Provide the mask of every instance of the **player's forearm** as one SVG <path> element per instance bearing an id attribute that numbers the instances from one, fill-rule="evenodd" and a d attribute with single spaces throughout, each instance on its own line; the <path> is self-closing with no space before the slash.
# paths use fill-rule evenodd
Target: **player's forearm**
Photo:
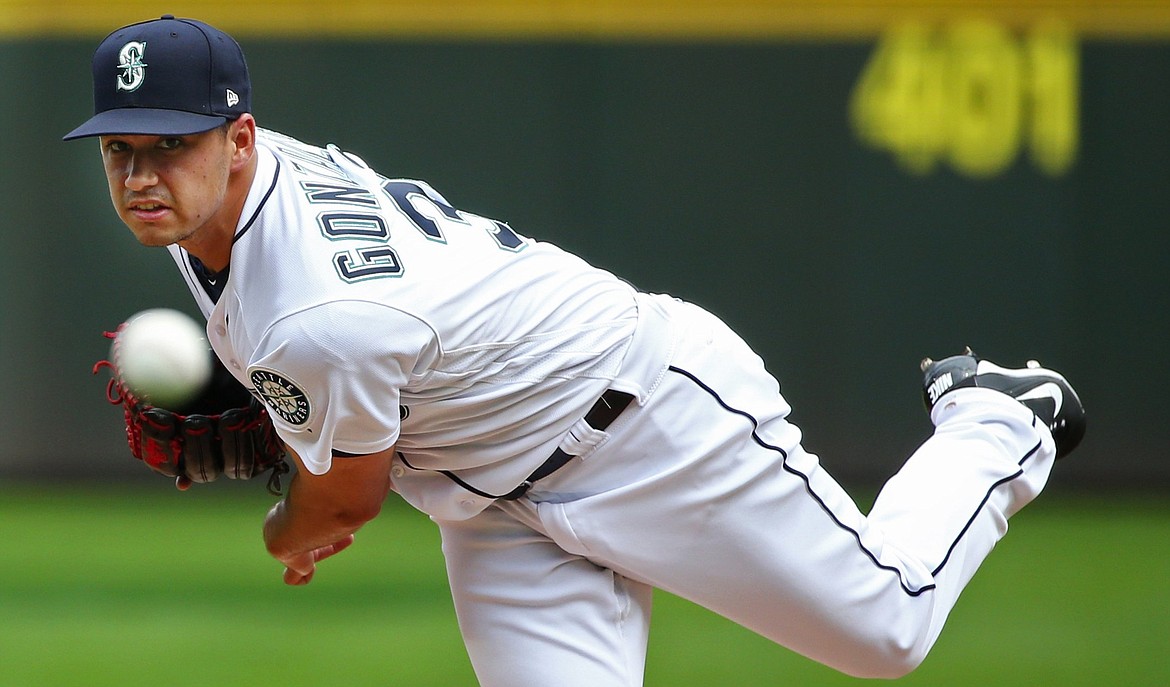
<path id="1" fill-rule="evenodd" d="M 326 473 L 317 475 L 306 469 L 303 462 L 294 450 L 289 447 L 288 453 L 299 468 L 290 483 L 287 496 L 270 510 L 264 524 L 264 540 L 269 553 L 286 564 L 299 555 L 334 544 L 357 531 L 365 523 L 377 516 L 389 491 L 391 462 L 394 454 L 393 449 L 361 457 L 335 458 Z"/>
<path id="2" fill-rule="evenodd" d="M 270 510 L 264 522 L 263 533 L 267 551 L 276 559 L 286 563 L 296 556 L 334 543 L 356 532 L 362 526 L 378 514 L 378 505 L 360 507 L 327 499 L 313 497 L 312 493 L 299 488 L 300 476 L 293 479 L 289 489 L 289 495 Z"/>

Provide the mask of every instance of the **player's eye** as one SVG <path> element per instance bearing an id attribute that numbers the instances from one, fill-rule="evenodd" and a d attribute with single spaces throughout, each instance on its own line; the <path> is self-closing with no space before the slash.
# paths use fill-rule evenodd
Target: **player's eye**
<path id="1" fill-rule="evenodd" d="M 129 146 L 126 142 L 118 140 L 108 140 L 105 144 L 105 150 L 110 153 L 117 153 L 129 151 Z"/>
<path id="2" fill-rule="evenodd" d="M 158 147 L 165 150 L 173 150 L 179 148 L 183 142 L 181 138 L 173 137 L 168 137 L 160 140 L 158 144 Z"/>

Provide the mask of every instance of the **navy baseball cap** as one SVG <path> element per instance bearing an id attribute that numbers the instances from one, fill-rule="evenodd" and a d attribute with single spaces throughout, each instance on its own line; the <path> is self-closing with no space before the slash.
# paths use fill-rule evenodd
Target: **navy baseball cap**
<path id="1" fill-rule="evenodd" d="M 208 131 L 251 110 L 251 86 L 248 70 L 242 50 L 232 37 L 202 22 L 165 15 L 161 18 L 123 27 L 108 35 L 95 51 L 92 64 L 94 87 L 94 116 L 65 136 L 64 140 L 113 134 L 136 135 L 188 135 Z"/>

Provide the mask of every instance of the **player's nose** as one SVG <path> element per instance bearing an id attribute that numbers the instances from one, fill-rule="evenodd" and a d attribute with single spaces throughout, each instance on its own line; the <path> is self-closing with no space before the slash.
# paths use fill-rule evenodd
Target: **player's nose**
<path id="1" fill-rule="evenodd" d="M 125 171 L 124 185 L 131 191 L 140 191 L 153 186 L 158 183 L 158 175 L 154 167 L 145 156 L 136 155 L 130 159 Z"/>

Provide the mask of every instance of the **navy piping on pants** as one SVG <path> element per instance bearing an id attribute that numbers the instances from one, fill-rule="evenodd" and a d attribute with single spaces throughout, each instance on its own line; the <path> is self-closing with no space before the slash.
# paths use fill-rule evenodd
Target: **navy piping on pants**
<path id="1" fill-rule="evenodd" d="M 790 466 L 787 461 L 788 455 L 782 448 L 768 444 L 758 435 L 759 421 L 749 413 L 728 405 L 715 390 L 705 384 L 696 375 L 671 365 L 669 371 L 684 376 L 711 396 L 721 407 L 734 414 L 742 416 L 753 425 L 751 436 L 754 442 L 764 448 L 779 453 L 782 458 L 782 469 L 804 481 L 806 491 L 841 530 L 849 533 L 856 542 L 858 547 L 873 564 L 880 569 L 888 571 L 898 576 L 900 586 L 908 596 L 917 597 L 935 588 L 934 584 L 925 585 L 920 588 L 909 588 L 902 579 L 900 571 L 895 567 L 881 563 L 875 554 L 863 545 L 859 532 L 845 524 L 832 511 L 821 497 L 813 490 L 809 476 Z M 988 490 L 975 511 L 953 541 L 942 561 L 932 572 L 932 576 L 937 576 L 950 558 L 954 550 L 992 494 L 998 487 L 1022 476 L 1025 472 L 1021 469 L 1013 474 L 995 482 Z M 1040 447 L 1039 443 L 1020 459 L 1018 465 L 1022 465 L 1035 455 Z"/>

